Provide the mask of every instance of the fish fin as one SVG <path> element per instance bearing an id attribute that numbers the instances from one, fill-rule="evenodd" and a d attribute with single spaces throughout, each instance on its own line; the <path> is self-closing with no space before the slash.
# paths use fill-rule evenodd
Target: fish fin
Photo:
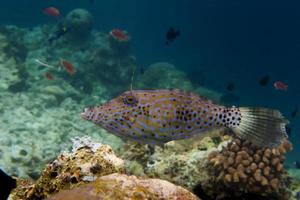
<path id="1" fill-rule="evenodd" d="M 246 139 L 259 146 L 265 146 L 274 147 L 280 145 L 283 141 L 287 139 L 288 137 L 285 126 L 289 123 L 282 115 L 278 110 L 274 110 L 265 108 L 254 108 L 242 107 L 238 109 L 240 109 L 241 115 L 241 119 L 240 123 L 237 127 L 233 128 L 234 133 L 243 139 Z"/>

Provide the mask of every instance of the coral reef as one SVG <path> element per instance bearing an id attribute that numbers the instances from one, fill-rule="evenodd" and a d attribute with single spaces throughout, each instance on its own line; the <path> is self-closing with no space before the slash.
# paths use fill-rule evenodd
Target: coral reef
<path id="1" fill-rule="evenodd" d="M 160 179 L 143 179 L 132 176 L 117 174 L 110 174 L 112 175 L 103 176 L 92 183 L 81 186 L 67 191 L 63 191 L 47 199 L 50 200 L 67 200 L 76 199 L 81 200 L 88 199 L 92 200 L 101 199 L 128 200 L 135 199 L 151 199 L 156 200 L 160 199 L 179 200 L 195 200 L 199 199 L 189 191 L 181 187 Z"/>
<path id="2" fill-rule="evenodd" d="M 160 178 L 167 180 L 175 184 L 183 186 L 191 190 L 198 184 L 209 179 L 210 177 L 207 170 L 208 157 L 211 152 L 221 149 L 224 144 L 225 146 L 229 138 L 226 136 L 222 136 L 223 132 L 219 130 L 215 130 L 208 133 L 207 137 L 201 138 L 194 137 L 190 139 L 179 141 L 172 141 L 167 143 L 162 147 L 129 143 L 124 143 L 124 149 L 119 153 L 124 160 L 126 160 L 126 172 L 130 174 Z"/>
<path id="3" fill-rule="evenodd" d="M 115 50 L 110 47 L 108 34 L 91 31 L 91 37 L 83 44 L 76 44 L 64 37 L 49 45 L 47 39 L 53 30 L 52 26 L 44 25 L 30 29 L 11 26 L 4 26 L 0 28 L 1 47 L 0 58 L 0 85 L 1 97 L 0 108 L 2 115 L 0 132 L 2 136 L 0 140 L 0 166 L 10 174 L 14 174 L 20 177 L 30 177 L 34 179 L 38 178 L 45 163 L 55 158 L 58 152 L 69 147 L 68 141 L 73 137 L 88 134 L 92 137 L 108 144 L 115 148 L 120 146 L 121 140 L 103 130 L 88 124 L 81 120 L 79 114 L 86 105 L 98 104 L 107 100 L 116 94 L 127 89 L 130 83 L 130 72 L 135 61 L 128 53 L 122 57 L 115 54 Z M 54 69 L 40 66 L 35 62 L 37 58 L 54 66 L 58 66 L 60 58 L 66 59 L 72 63 L 76 69 L 76 73 L 72 75 L 68 74 L 63 70 Z M 54 76 L 54 80 L 48 80 L 43 76 L 47 71 Z M 111 77 L 115 77 L 115 82 L 111 81 Z M 96 52 L 105 52 L 100 55 Z M 12 146 L 17 147 L 12 150 Z"/>
<path id="4" fill-rule="evenodd" d="M 73 138 L 73 145 L 72 152 L 66 152 L 60 155 L 53 161 L 48 164 L 44 170 L 40 178 L 34 183 L 30 181 L 22 179 L 18 179 L 18 186 L 11 195 L 11 199 L 32 199 L 36 200 L 41 199 L 103 199 L 179 199 L 195 200 L 199 199 L 189 191 L 181 187 L 164 180 L 157 179 L 139 178 L 135 176 L 130 176 L 120 173 L 124 172 L 124 161 L 116 156 L 109 146 L 94 142 L 88 137 L 78 138 Z"/>
<path id="5" fill-rule="evenodd" d="M 209 191 L 209 195 L 216 195 L 218 199 L 231 195 L 239 196 L 243 193 L 254 193 L 263 196 L 268 196 L 271 198 L 276 197 L 280 199 L 288 199 L 284 176 L 285 172 L 283 163 L 285 159 L 284 154 L 292 149 L 292 145 L 287 141 L 277 148 L 260 148 L 254 145 L 249 142 L 238 139 L 235 139 L 225 148 L 220 152 L 215 152 L 209 155 L 210 165 L 213 172 L 211 178 L 207 184 L 202 183 L 203 187 L 206 187 L 205 191 Z M 233 194 L 226 193 L 229 189 Z"/>
<path id="6" fill-rule="evenodd" d="M 24 85 L 24 81 L 22 80 L 26 78 L 26 75 L 24 71 L 24 67 L 21 63 L 26 55 L 27 51 L 26 48 L 21 45 L 18 41 L 8 37 L 8 35 L 10 32 L 11 27 L 6 28 L 8 29 L 2 29 L 3 33 L 0 32 L 0 91 L 9 90 L 13 91 L 18 90 L 18 88 L 23 86 Z"/>
<path id="7" fill-rule="evenodd" d="M 185 187 L 198 194 L 200 198 L 207 199 L 237 199 L 242 198 L 249 199 L 274 199 L 287 200 L 291 198 L 291 191 L 297 191 L 290 182 L 283 165 L 285 157 L 283 156 L 292 148 L 291 144 L 287 141 L 277 148 L 263 148 L 253 145 L 249 142 L 238 139 L 225 134 L 226 130 L 216 130 L 209 133 L 205 138 L 194 138 L 182 141 L 174 141 L 167 143 L 162 147 L 127 143 L 124 144 L 124 149 L 121 153 L 124 160 L 126 160 L 125 169 L 128 174 L 137 174 L 141 176 L 160 178 Z"/>
<path id="8" fill-rule="evenodd" d="M 124 161 L 116 157 L 110 146 L 92 142 L 89 138 L 85 138 L 78 140 L 78 138 L 74 140 L 74 144 L 72 152 L 66 152 L 60 155 L 53 161 L 49 163 L 42 173 L 41 177 L 37 180 L 35 184 L 25 187 L 17 189 L 15 194 L 13 195 L 13 199 L 43 199 L 49 195 L 64 189 L 68 189 L 85 182 L 92 182 L 98 177 L 116 172 L 120 173 L 124 171 Z"/>

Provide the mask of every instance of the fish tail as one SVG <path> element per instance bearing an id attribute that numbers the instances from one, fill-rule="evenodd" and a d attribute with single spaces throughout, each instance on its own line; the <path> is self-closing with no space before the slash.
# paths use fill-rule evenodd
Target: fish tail
<path id="1" fill-rule="evenodd" d="M 235 108 L 229 109 L 229 112 L 233 112 L 239 116 L 235 125 L 229 125 L 237 136 L 250 141 L 255 144 L 261 146 L 265 146 L 274 147 L 279 145 L 288 138 L 286 131 L 286 126 L 289 122 L 282 115 L 278 110 L 274 110 L 266 108 L 256 108 L 243 107 L 239 108 Z"/>

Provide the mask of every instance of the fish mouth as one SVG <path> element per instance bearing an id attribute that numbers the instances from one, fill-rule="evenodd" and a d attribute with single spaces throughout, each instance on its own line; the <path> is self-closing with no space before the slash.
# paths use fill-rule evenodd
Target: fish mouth
<path id="1" fill-rule="evenodd" d="M 80 113 L 81 118 L 86 119 L 84 120 L 88 120 L 88 113 L 89 113 L 91 109 L 89 108 L 85 108 L 81 114 Z"/>

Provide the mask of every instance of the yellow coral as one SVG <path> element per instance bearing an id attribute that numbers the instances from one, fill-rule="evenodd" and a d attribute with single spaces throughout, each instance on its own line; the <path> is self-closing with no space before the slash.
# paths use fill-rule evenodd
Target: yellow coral
<path id="1" fill-rule="evenodd" d="M 284 159 L 284 154 L 292 149 L 292 145 L 287 141 L 283 143 L 277 148 L 261 148 L 254 145 L 247 141 L 243 141 L 239 139 L 235 139 L 225 148 L 221 151 L 210 155 L 210 165 L 213 172 L 217 174 L 217 179 L 215 180 L 219 185 L 223 183 L 224 187 L 228 187 L 237 193 L 244 192 L 255 193 L 267 196 L 275 193 L 281 195 L 279 191 L 284 190 L 284 187 L 282 178 L 285 171 L 283 165 Z M 238 187 L 238 190 L 234 189 Z"/>

